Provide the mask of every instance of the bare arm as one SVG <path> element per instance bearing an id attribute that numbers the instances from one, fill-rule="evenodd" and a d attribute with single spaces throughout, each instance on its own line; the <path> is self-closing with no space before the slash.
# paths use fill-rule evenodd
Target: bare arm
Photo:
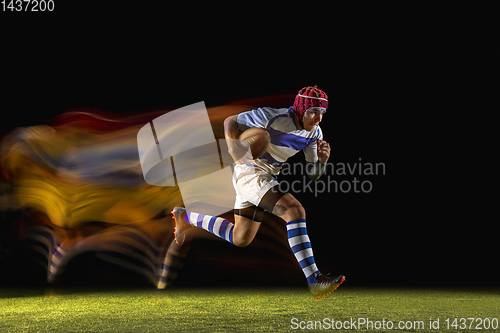
<path id="1" fill-rule="evenodd" d="M 225 119 L 224 124 L 224 133 L 228 148 L 229 153 L 237 164 L 244 164 L 249 163 L 252 159 L 249 147 L 247 143 L 243 141 L 237 139 L 241 132 L 238 125 L 237 120 L 237 115 L 233 115 Z"/>
<path id="2" fill-rule="evenodd" d="M 225 119 L 224 124 L 224 133 L 226 140 L 230 139 L 234 139 L 233 140 L 237 138 L 239 133 L 239 129 L 237 121 L 237 115 L 233 115 Z"/>
<path id="3" fill-rule="evenodd" d="M 319 179 L 324 172 L 326 167 L 326 164 L 325 164 L 318 161 L 314 162 L 308 162 L 306 165 L 306 172 L 311 181 L 315 181 Z"/>
<path id="4" fill-rule="evenodd" d="M 317 153 L 318 157 L 318 161 L 313 163 L 309 162 L 306 166 L 306 172 L 309 177 L 313 182 L 319 179 L 324 172 L 326 168 L 326 164 L 330 156 L 330 147 L 327 142 L 322 140 L 318 140 Z"/>

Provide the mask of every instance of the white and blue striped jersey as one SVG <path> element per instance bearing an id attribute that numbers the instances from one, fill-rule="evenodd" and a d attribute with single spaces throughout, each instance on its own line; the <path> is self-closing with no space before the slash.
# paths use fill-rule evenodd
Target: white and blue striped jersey
<path id="1" fill-rule="evenodd" d="M 317 139 L 323 140 L 321 128 L 317 125 L 312 131 L 299 130 L 294 121 L 292 108 L 283 108 L 277 109 L 264 107 L 241 113 L 237 117 L 238 127 L 243 131 L 249 128 L 256 127 L 265 129 L 269 132 L 271 141 L 267 150 L 260 158 L 256 159 L 255 164 L 263 168 L 273 175 L 278 175 L 284 162 L 301 150 L 304 150 L 306 162 L 315 162 L 318 160 L 317 153 Z"/>

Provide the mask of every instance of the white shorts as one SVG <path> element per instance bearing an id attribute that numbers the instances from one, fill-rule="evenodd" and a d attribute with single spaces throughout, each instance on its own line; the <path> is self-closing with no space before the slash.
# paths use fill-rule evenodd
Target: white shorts
<path id="1" fill-rule="evenodd" d="M 265 170 L 258 166 L 242 165 L 237 164 L 234 166 L 233 183 L 236 193 L 236 198 L 234 208 L 237 209 L 243 209 L 254 205 L 258 206 L 263 196 L 273 187 L 279 184 L 275 177 Z"/>

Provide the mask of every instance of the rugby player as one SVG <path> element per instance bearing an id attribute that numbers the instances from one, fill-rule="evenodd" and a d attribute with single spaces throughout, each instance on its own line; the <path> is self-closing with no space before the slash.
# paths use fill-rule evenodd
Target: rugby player
<path id="1" fill-rule="evenodd" d="M 330 156 L 330 146 L 324 139 L 319 125 L 328 107 L 328 97 L 324 92 L 316 87 L 303 87 L 296 96 L 293 107 L 277 109 L 266 107 L 241 113 L 227 118 L 224 122 L 224 131 L 229 150 L 235 161 L 233 182 L 236 193 L 234 212 L 234 223 L 220 217 L 205 215 L 200 212 L 191 212 L 182 207 L 175 207 L 172 212 L 175 222 L 175 236 L 178 244 L 182 244 L 184 237 L 183 233 L 189 228 L 197 227 L 202 228 L 239 247 L 245 247 L 251 243 L 259 229 L 265 211 L 271 212 L 283 219 L 286 223 L 288 242 L 291 249 L 300 265 L 315 299 L 320 300 L 335 290 L 346 278 L 342 275 L 335 277 L 323 274 L 317 268 L 307 231 L 305 210 L 301 203 L 290 193 L 283 193 L 276 178 L 282 166 L 290 157 L 303 150 L 308 165 L 306 169 L 311 180 L 316 181 L 324 172 L 325 166 Z M 241 132 L 254 127 L 265 129 L 270 135 L 270 145 L 262 156 L 254 160 L 242 159 L 237 137 Z"/>

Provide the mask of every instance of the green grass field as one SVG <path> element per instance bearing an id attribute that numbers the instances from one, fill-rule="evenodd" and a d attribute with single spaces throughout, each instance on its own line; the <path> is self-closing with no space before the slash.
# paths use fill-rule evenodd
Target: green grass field
<path id="1" fill-rule="evenodd" d="M 315 325 L 317 330 L 331 330 L 337 321 L 357 321 L 356 329 L 351 326 L 352 331 L 384 331 L 380 324 L 389 325 L 388 321 L 393 322 L 393 330 L 425 332 L 460 331 L 475 331 L 480 321 L 466 320 L 466 329 L 460 330 L 460 319 L 456 321 L 457 327 L 447 330 L 446 318 L 450 318 L 449 325 L 453 324 L 454 318 L 483 318 L 481 332 L 500 330 L 485 329 L 487 323 L 495 325 L 500 318 L 500 289 L 484 288 L 449 289 L 361 288 L 350 287 L 346 284 L 322 301 L 315 301 L 306 287 L 302 288 L 293 287 L 272 289 L 266 288 L 228 289 L 212 288 L 198 289 L 185 287 L 160 291 L 150 288 L 61 287 L 56 289 L 11 287 L 0 289 L 0 332 L 246 332 L 292 332 Z M 372 322 L 373 327 L 361 326 L 357 318 L 364 318 Z M 439 321 L 439 329 L 430 329 L 430 319 Z M 398 329 L 398 321 L 403 321 L 403 328 L 413 325 L 412 329 Z"/>

